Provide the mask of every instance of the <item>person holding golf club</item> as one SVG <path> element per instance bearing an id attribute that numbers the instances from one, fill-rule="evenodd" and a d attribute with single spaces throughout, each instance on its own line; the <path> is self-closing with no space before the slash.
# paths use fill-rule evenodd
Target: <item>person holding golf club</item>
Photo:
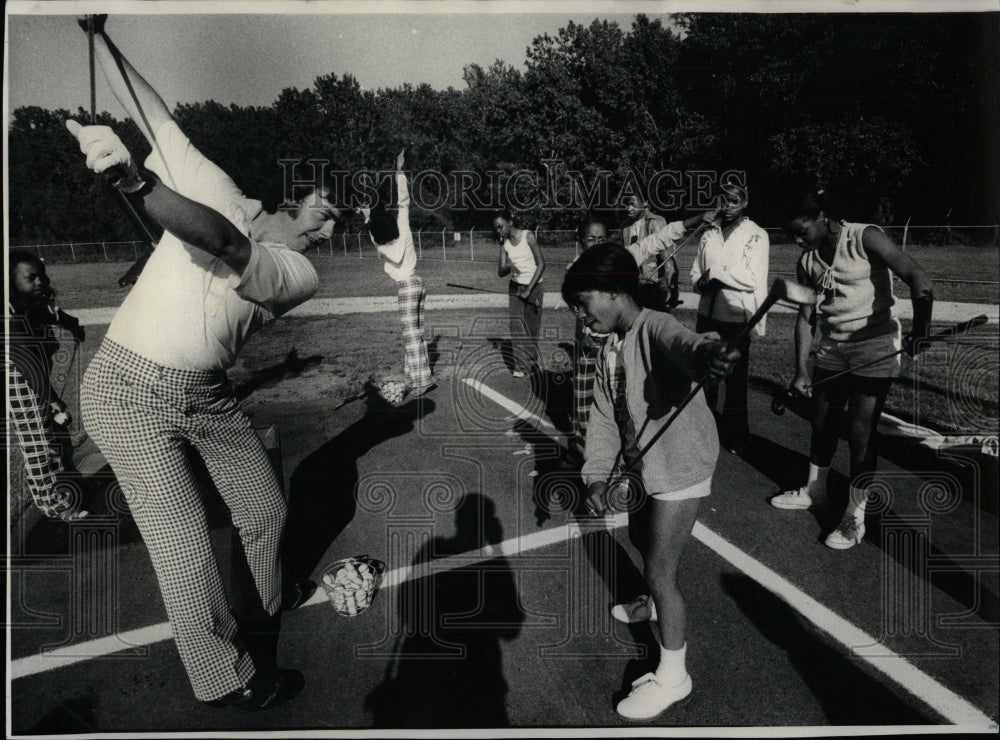
<path id="1" fill-rule="evenodd" d="M 498 266 L 498 277 L 511 276 L 508 288 L 509 300 L 510 330 L 512 338 L 527 336 L 527 340 L 513 347 L 514 378 L 522 378 L 540 371 L 538 339 L 541 331 L 543 295 L 541 283 L 546 264 L 534 233 L 528 229 L 514 227 L 511 211 L 505 210 L 496 214 L 493 222 L 494 234 L 501 247 Z"/>
<path id="2" fill-rule="evenodd" d="M 383 269 L 396 286 L 399 314 L 403 328 L 404 366 L 407 382 L 404 398 L 399 401 L 422 396 L 435 387 L 424 334 L 424 305 L 426 294 L 422 278 L 416 274 L 417 256 L 409 222 L 409 208 L 410 200 L 406 176 L 404 172 L 405 152 L 400 150 L 395 163 L 395 177 L 397 188 L 397 212 L 394 218 L 384 207 L 361 209 L 373 243 L 383 260 Z"/>
<path id="3" fill-rule="evenodd" d="M 679 304 L 679 269 L 675 256 L 664 259 L 658 254 L 650 253 L 640 265 L 640 285 L 644 295 L 644 303 L 655 310 L 670 311 Z M 665 218 L 655 213 L 649 208 L 646 196 L 639 187 L 637 183 L 633 183 L 633 192 L 624 198 L 622 204 L 625 210 L 625 219 L 622 228 L 622 236 L 624 245 L 631 245 L 665 228 L 667 224 Z"/>
<path id="4" fill-rule="evenodd" d="M 314 189 L 292 207 L 271 214 L 241 192 L 232 179 L 197 150 L 172 118 L 163 99 L 127 61 L 104 32 L 104 16 L 96 16 L 95 54 L 113 93 L 145 135 L 153 150 L 142 169 L 112 129 L 66 121 L 93 171 L 103 175 L 166 230 L 152 256 L 110 324 L 105 338 L 86 372 L 81 395 L 84 426 L 110 463 L 151 557 L 178 650 L 196 698 L 213 706 L 255 711 L 283 704 L 304 687 L 303 674 L 276 665 L 281 610 L 293 605 L 283 599 L 279 551 L 287 510 L 280 483 L 258 436 L 236 400 L 226 375 L 250 334 L 310 298 L 318 288 L 317 272 L 302 252 L 327 238 L 341 212 L 328 202 L 324 189 Z M 228 597 L 210 539 L 208 518 L 190 455 L 195 450 L 230 512 L 235 530 L 231 589 Z"/>
<path id="5" fill-rule="evenodd" d="M 703 232 L 690 272 L 693 288 L 700 296 L 697 312 L 696 332 L 716 331 L 727 341 L 740 334 L 747 319 L 753 315 L 766 298 L 768 287 L 769 239 L 766 231 L 743 214 L 749 201 L 746 187 L 732 177 L 721 185 L 721 208 L 715 221 Z M 733 454 L 741 455 L 745 450 L 749 436 L 747 389 L 751 334 L 746 334 L 739 347 L 741 360 L 725 381 L 725 400 L 719 423 L 719 432 L 722 445 Z M 718 402 L 718 388 L 706 387 L 706 396 L 710 409 L 715 409 Z M 766 316 L 754 328 L 753 335 L 765 336 Z"/>
<path id="6" fill-rule="evenodd" d="M 671 315 L 640 306 L 639 268 L 631 253 L 619 245 L 601 244 L 587 249 L 566 271 L 561 296 L 593 332 L 611 334 L 599 354 L 594 385 L 594 400 L 588 423 L 582 476 L 587 489 L 586 508 L 597 517 L 611 511 L 637 512 L 641 506 L 647 507 L 642 517 L 647 530 L 637 545 L 645 563 L 645 579 L 659 618 L 653 630 L 660 647 L 658 668 L 634 682 L 631 693 L 617 705 L 617 713 L 631 720 L 651 720 L 688 695 L 692 685 L 686 667 L 685 604 L 676 579 L 680 558 L 693 527 L 702 497 L 709 495 L 719 447 L 714 423 L 697 380 L 708 376 L 716 383 L 730 371 L 740 356 L 715 334 L 700 335 L 686 328 Z M 620 483 L 611 479 L 623 468 L 629 471 Z"/>
<path id="7" fill-rule="evenodd" d="M 89 512 L 83 509 L 82 489 L 76 483 L 71 457 L 72 447 L 67 428 L 70 421 L 66 405 L 52 386 L 51 378 L 54 356 L 61 344 L 54 330 L 55 326 L 69 331 L 77 343 L 85 340 L 85 331 L 77 319 L 58 308 L 44 264 L 37 255 L 21 250 L 10 250 L 8 257 L 9 296 L 6 335 L 8 350 L 6 357 L 7 384 L 7 418 L 12 435 L 17 441 L 25 461 L 25 479 L 34 504 L 45 516 L 70 521 L 85 518 Z"/>
<path id="8" fill-rule="evenodd" d="M 878 226 L 840 221 L 822 190 L 794 199 L 786 210 L 787 228 L 803 251 L 797 265 L 798 280 L 818 292 L 816 304 L 800 306 L 795 332 L 796 372 L 789 391 L 794 395 L 812 399 L 813 411 L 808 478 L 803 486 L 774 496 L 770 503 L 780 509 L 803 510 L 827 503 L 827 478 L 845 416 L 850 456 L 850 481 L 847 507 L 837 527 L 824 540 L 833 549 L 848 549 L 861 542 L 864 535 L 867 490 L 876 467 L 875 432 L 889 390 L 900 369 L 900 349 L 913 357 L 932 322 L 933 284 L 917 261 L 901 251 Z M 908 286 L 913 308 L 912 330 L 901 340 L 901 327 L 894 310 L 893 274 Z M 810 379 L 808 360 L 811 347 L 815 349 L 815 365 Z M 819 336 L 812 338 L 811 325 L 815 316 Z"/>

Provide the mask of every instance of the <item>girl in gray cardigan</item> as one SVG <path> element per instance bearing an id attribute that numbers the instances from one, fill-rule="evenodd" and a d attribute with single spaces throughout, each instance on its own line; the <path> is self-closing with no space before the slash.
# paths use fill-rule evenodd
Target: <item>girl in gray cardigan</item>
<path id="1" fill-rule="evenodd" d="M 604 243 L 586 250 L 567 272 L 562 288 L 563 299 L 594 333 L 612 333 L 598 357 L 594 402 L 587 430 L 582 475 L 588 490 L 587 508 L 596 516 L 615 510 L 635 511 L 647 505 L 643 518 L 648 530 L 637 545 L 645 562 L 645 578 L 651 594 L 611 610 L 616 620 L 632 622 L 656 619 L 654 633 L 660 646 L 659 668 L 634 682 L 632 692 L 617 705 L 617 713 L 630 720 L 652 720 L 691 692 L 691 680 L 686 671 L 685 606 L 675 578 L 680 557 L 694 525 L 701 498 L 709 494 L 719 446 L 715 423 L 703 396 L 700 392 L 645 454 L 639 453 L 689 392 L 696 378 L 707 373 L 715 383 L 731 371 L 740 353 L 727 349 L 717 334 L 697 334 L 682 325 L 671 315 L 641 308 L 639 301 L 639 274 L 635 259 L 622 247 Z M 609 479 L 617 466 L 635 464 L 626 486 L 608 490 Z"/>

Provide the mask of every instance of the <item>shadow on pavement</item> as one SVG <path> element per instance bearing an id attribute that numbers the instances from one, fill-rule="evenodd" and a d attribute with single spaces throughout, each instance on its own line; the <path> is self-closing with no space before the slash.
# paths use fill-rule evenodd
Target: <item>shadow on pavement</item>
<path id="1" fill-rule="evenodd" d="M 805 684 L 821 704 L 830 725 L 879 725 L 932 724 L 938 720 L 921 713 L 900 699 L 887 687 L 854 664 L 845 653 L 846 649 L 832 646 L 810 625 L 806 624 L 787 603 L 748 577 L 741 575 L 723 574 L 720 580 L 722 589 L 736 604 L 762 635 L 787 653 L 789 661 L 802 678 Z"/>
<path id="2" fill-rule="evenodd" d="M 387 440 L 413 432 L 417 420 L 434 411 L 435 403 L 425 396 L 411 401 L 400 407 L 392 407 L 375 392 L 366 396 L 367 410 L 363 417 L 307 456 L 292 472 L 289 483 L 289 507 L 282 550 L 282 558 L 285 578 L 309 578 L 332 543 L 354 518 L 356 506 L 354 493 L 359 476 L 357 460 L 371 450 Z"/>
<path id="3" fill-rule="evenodd" d="M 296 348 L 292 348 L 281 363 L 263 369 L 255 373 L 251 377 L 237 385 L 234 389 L 234 394 L 237 400 L 241 401 L 249 396 L 257 389 L 274 384 L 278 381 L 291 379 L 298 376 L 305 369 L 320 364 L 323 358 L 319 355 L 315 355 L 304 358 L 299 358 Z"/>
<path id="4" fill-rule="evenodd" d="M 509 725 L 506 703 L 508 686 L 503 674 L 501 643 L 517 637 L 526 616 L 519 605 L 515 577 L 507 558 L 498 557 L 491 560 L 406 581 L 398 588 L 398 616 L 391 627 L 397 638 L 383 681 L 365 699 L 365 709 L 373 714 L 375 728 L 404 727 L 435 728 L 464 727 L 505 727 Z M 478 493 L 466 494 L 455 512 L 455 537 L 437 537 L 425 543 L 412 560 L 413 569 L 425 571 L 433 569 L 433 561 L 503 542 L 503 531 L 492 500 Z"/>

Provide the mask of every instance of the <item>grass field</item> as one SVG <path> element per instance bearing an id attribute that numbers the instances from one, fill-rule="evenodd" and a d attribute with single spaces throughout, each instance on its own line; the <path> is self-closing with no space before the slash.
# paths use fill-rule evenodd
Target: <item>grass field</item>
<path id="1" fill-rule="evenodd" d="M 940 300 L 1000 304 L 1000 254 L 995 248 L 962 246 L 944 247 L 923 246 L 907 249 L 925 268 L 936 282 L 934 295 Z M 502 290 L 507 284 L 496 277 L 497 245 L 478 232 L 472 247 L 468 236 L 442 250 L 439 239 L 431 249 L 426 239 L 419 267 L 429 293 L 455 292 L 445 284 L 451 282 Z M 393 294 L 394 287 L 383 272 L 376 253 L 370 248 L 359 251 L 352 246 L 346 255 L 340 250 L 321 250 L 311 255 L 321 277 L 321 286 L 317 297 L 350 297 Z M 58 263 L 49 265 L 49 273 L 59 294 L 60 304 L 67 310 L 119 305 L 126 291 L 117 286 L 117 278 L 129 268 L 130 262 L 92 262 L 88 263 Z M 575 254 L 572 242 L 543 245 L 547 264 L 547 291 L 558 290 L 559 276 Z M 770 261 L 771 277 L 793 274 L 800 250 L 791 244 L 776 244 L 771 246 Z M 685 248 L 678 254 L 682 290 L 690 290 L 689 272 L 694 248 Z M 907 296 L 907 287 L 896 280 L 896 295 L 904 300 Z"/>

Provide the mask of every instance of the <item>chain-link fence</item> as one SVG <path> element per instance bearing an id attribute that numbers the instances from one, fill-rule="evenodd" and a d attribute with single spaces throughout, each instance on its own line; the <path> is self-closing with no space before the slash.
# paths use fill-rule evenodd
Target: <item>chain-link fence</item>
<path id="1" fill-rule="evenodd" d="M 1000 260 L 993 260 L 992 269 L 982 270 L 983 259 L 963 260 L 962 250 L 973 250 L 981 257 L 981 250 L 1000 250 L 1000 230 L 998 226 L 905 225 L 885 227 L 886 233 L 906 252 L 913 255 L 927 270 L 935 281 L 974 286 L 988 297 L 996 293 L 1000 296 Z M 500 248 L 490 230 L 414 230 L 413 236 L 419 260 L 461 261 L 496 263 Z M 13 248 L 35 251 L 46 263 L 133 262 L 149 250 L 149 244 L 141 241 L 22 245 Z M 379 259 L 366 232 L 336 234 L 320 246 L 315 254 L 325 257 L 352 259 Z M 535 234 L 547 260 L 554 265 L 568 265 L 580 252 L 573 229 L 559 230 L 536 230 Z M 797 246 L 783 228 L 767 227 L 772 251 L 772 276 L 792 275 Z M 683 282 L 694 257 L 694 241 L 678 251 L 677 258 Z"/>

